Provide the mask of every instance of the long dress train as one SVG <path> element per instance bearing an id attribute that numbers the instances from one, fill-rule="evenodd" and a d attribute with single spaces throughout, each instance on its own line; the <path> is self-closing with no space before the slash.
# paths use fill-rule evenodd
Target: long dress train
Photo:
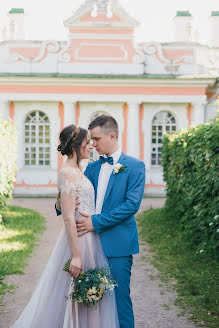
<path id="1" fill-rule="evenodd" d="M 97 311 L 80 303 L 80 304 L 66 298 L 71 288 L 71 276 L 63 270 L 64 265 L 68 259 L 72 257 L 68 242 L 65 227 L 61 233 L 59 238 L 32 296 L 29 302 L 22 313 L 19 318 L 11 328 L 119 328 L 118 317 L 114 292 L 112 295 L 104 295 L 103 299 L 99 302 Z M 94 232 L 90 232 L 79 238 L 80 251 L 81 253 L 83 270 L 96 267 L 100 267 L 108 265 L 107 260 L 103 252 L 99 235 Z M 73 193 L 79 196 L 80 202 L 79 208 L 75 213 L 75 218 L 81 218 L 79 211 L 94 215 L 95 211 L 94 190 L 90 181 L 82 174 L 80 181 L 75 185 L 67 180 L 60 187 L 62 192 Z"/>

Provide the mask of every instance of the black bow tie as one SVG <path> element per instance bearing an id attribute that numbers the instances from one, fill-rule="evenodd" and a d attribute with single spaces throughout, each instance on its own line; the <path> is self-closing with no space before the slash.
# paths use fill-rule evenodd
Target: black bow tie
<path id="1" fill-rule="evenodd" d="M 106 157 L 100 156 L 99 160 L 100 160 L 101 165 L 107 162 L 111 165 L 113 165 L 113 157 Z"/>

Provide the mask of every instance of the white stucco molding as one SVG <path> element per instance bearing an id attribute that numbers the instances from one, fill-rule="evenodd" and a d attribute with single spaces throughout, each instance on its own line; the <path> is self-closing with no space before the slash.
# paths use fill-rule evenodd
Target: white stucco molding
<path id="1" fill-rule="evenodd" d="M 120 75 L 127 75 L 125 74 L 132 75 L 140 75 L 144 73 L 144 67 L 142 64 L 130 63 L 120 63 L 127 59 L 126 57 L 121 58 L 117 57 L 111 58 L 104 58 L 102 57 L 98 59 L 98 57 L 94 57 L 90 59 L 78 57 L 77 61 L 82 59 L 86 62 L 67 62 L 71 60 L 67 57 L 70 56 L 68 52 L 64 52 L 62 56 L 66 57 L 66 61 L 62 60 L 59 64 L 58 72 L 61 74 L 87 74 Z M 94 66 L 93 60 L 97 60 L 96 61 Z M 100 84 L 105 84 L 102 80 Z M 98 60 L 102 60 L 99 63 Z M 118 63 L 114 61 L 120 62 Z M 106 61 L 111 61 L 109 62 Z"/>
<path id="2" fill-rule="evenodd" d="M 90 12 L 91 14 L 93 11 L 93 1 L 88 0 L 83 2 L 81 6 L 74 12 L 72 16 L 64 21 L 64 26 L 67 27 L 81 26 L 86 27 L 90 26 L 99 25 L 103 26 L 105 24 L 106 26 L 115 27 L 123 26 L 126 27 L 133 27 L 131 28 L 138 26 L 138 22 L 133 18 L 130 15 L 116 0 L 112 0 L 112 11 L 114 14 L 119 16 L 123 21 L 121 22 L 105 22 L 107 21 L 99 22 L 92 22 L 80 22 L 80 19 L 84 16 Z M 99 1 L 95 4 L 97 4 L 97 14 L 103 10 L 99 9 L 104 5 L 106 4 L 102 4 L 102 1 Z M 105 8 L 103 12 L 107 13 L 106 9 Z"/>
<path id="3" fill-rule="evenodd" d="M 58 102 L 60 101 L 69 103 L 70 102 L 74 103 L 78 101 L 85 102 L 107 102 L 112 103 L 116 102 L 139 103 L 145 102 L 146 103 L 201 103 L 206 104 L 206 96 L 194 95 L 196 96 L 186 95 L 143 95 L 145 94 L 139 95 L 123 95 L 125 94 L 117 95 L 112 94 L 110 95 L 102 95 L 98 94 L 94 95 L 90 95 L 79 94 L 75 95 L 69 94 L 70 95 L 56 94 L 18 94 L 14 93 L 12 94 L 4 94 L 5 98 L 9 101 L 35 101 L 52 102 L 50 101 Z"/>
<path id="4" fill-rule="evenodd" d="M 146 59 L 145 56 L 144 52 L 142 50 L 138 49 L 137 48 L 136 53 L 133 57 L 133 62 L 139 64 L 144 64 Z"/>
<path id="5" fill-rule="evenodd" d="M 98 39 L 99 40 L 130 40 L 134 39 L 134 35 L 116 34 L 103 34 L 85 33 L 72 33 L 74 34 L 69 34 L 68 37 L 72 40 L 76 39 L 83 40 L 83 39 L 85 40 L 89 39 L 94 40 Z"/>
<path id="6" fill-rule="evenodd" d="M 71 59 L 71 55 L 66 51 L 69 49 L 71 43 L 71 39 L 69 37 L 68 41 L 61 50 L 58 57 L 58 61 L 60 62 L 69 63 Z"/>
<path id="7" fill-rule="evenodd" d="M 43 41 L 40 46 L 40 51 L 38 55 L 34 58 L 30 59 L 30 58 L 25 57 L 18 53 L 14 53 L 10 56 L 9 61 L 16 62 L 21 61 L 30 63 L 33 62 L 37 62 L 42 60 L 46 53 L 46 51 L 49 53 L 56 53 L 59 51 L 60 47 L 60 45 L 58 41 Z"/>
<path id="8" fill-rule="evenodd" d="M 184 55 L 175 59 L 169 59 L 163 55 L 163 47 L 161 43 L 153 42 L 149 42 L 151 43 L 146 43 L 141 45 L 140 48 L 146 55 L 155 55 L 157 52 L 159 59 L 165 63 L 163 64 L 175 64 L 179 63 L 183 60 L 186 63 L 192 63 L 193 61 L 193 57 L 188 55 Z"/>
<path id="9" fill-rule="evenodd" d="M 125 76 L 131 72 L 126 70 L 131 66 L 136 67 L 141 67 L 142 65 L 111 63 L 112 66 L 122 67 L 126 68 L 125 74 L 113 77 L 110 75 L 106 78 L 101 78 L 97 76 L 97 69 L 93 77 L 87 77 L 88 72 L 86 72 L 80 76 L 67 76 L 70 74 L 77 74 L 66 71 L 66 76 L 56 76 L 58 77 L 50 76 L 0 76 L 0 85 L 38 85 L 42 86 L 43 85 L 47 86 L 56 85 L 73 86 L 71 85 L 90 86 L 88 85 L 97 86 L 130 86 L 134 87 L 138 86 L 151 87 L 191 87 L 192 89 L 201 87 L 202 88 L 208 88 L 215 85 L 217 79 L 213 78 L 194 76 L 181 76 L 176 78 L 169 76 L 168 78 L 157 75 L 153 75 L 153 77 L 146 78 L 138 75 L 136 79 L 136 71 L 134 77 L 131 76 L 127 77 Z M 94 65 L 92 62 L 91 64 L 85 63 L 77 63 L 65 65 L 66 69 L 69 69 L 71 65 L 88 67 Z M 95 64 L 95 66 L 105 67 L 109 64 L 105 63 L 100 64 Z"/>

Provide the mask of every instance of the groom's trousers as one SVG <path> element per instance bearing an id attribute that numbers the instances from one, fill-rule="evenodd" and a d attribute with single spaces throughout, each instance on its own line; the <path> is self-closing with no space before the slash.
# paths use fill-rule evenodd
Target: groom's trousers
<path id="1" fill-rule="evenodd" d="M 118 316 L 119 318 L 120 328 L 134 328 L 134 317 L 132 303 L 130 295 L 130 286 L 131 270 L 133 259 L 132 255 L 124 257 L 107 257 L 113 278 L 115 279 L 118 285 L 115 289 L 115 293 L 117 306 Z"/>

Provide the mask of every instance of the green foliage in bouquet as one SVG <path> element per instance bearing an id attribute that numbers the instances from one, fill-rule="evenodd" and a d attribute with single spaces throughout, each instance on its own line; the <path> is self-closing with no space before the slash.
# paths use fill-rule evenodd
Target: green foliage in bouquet
<path id="1" fill-rule="evenodd" d="M 68 296 L 77 302 L 82 303 L 88 306 L 92 306 L 95 309 L 97 309 L 97 303 L 103 298 L 104 294 L 111 294 L 117 285 L 114 279 L 112 278 L 109 267 L 103 267 L 99 268 L 90 269 L 84 272 L 81 272 L 79 276 L 73 282 L 74 285 L 73 292 Z M 69 272 L 69 267 L 71 260 L 68 260 L 65 265 L 63 269 L 64 271 Z"/>
<path id="2" fill-rule="evenodd" d="M 173 220 L 178 223 L 178 227 L 186 238 L 197 250 L 200 254 L 205 253 L 210 253 L 215 257 L 219 257 L 218 251 L 219 245 L 219 150 L 219 118 L 204 124 L 191 128 L 187 131 L 182 131 L 175 135 L 165 135 L 162 150 L 162 160 L 164 175 L 164 179 L 168 185 L 167 190 L 166 212 L 168 216 L 168 220 Z"/>
<path id="3" fill-rule="evenodd" d="M 0 151 L 0 208 L 7 204 L 7 202 L 12 198 L 12 194 L 14 186 L 16 167 L 16 156 L 17 140 L 17 136 L 16 129 L 12 122 L 0 119 L 0 146 L 1 144 Z"/>
<path id="4" fill-rule="evenodd" d="M 65 264 L 63 268 L 64 271 L 69 272 L 69 268 L 71 261 L 71 259 L 69 259 Z"/>

